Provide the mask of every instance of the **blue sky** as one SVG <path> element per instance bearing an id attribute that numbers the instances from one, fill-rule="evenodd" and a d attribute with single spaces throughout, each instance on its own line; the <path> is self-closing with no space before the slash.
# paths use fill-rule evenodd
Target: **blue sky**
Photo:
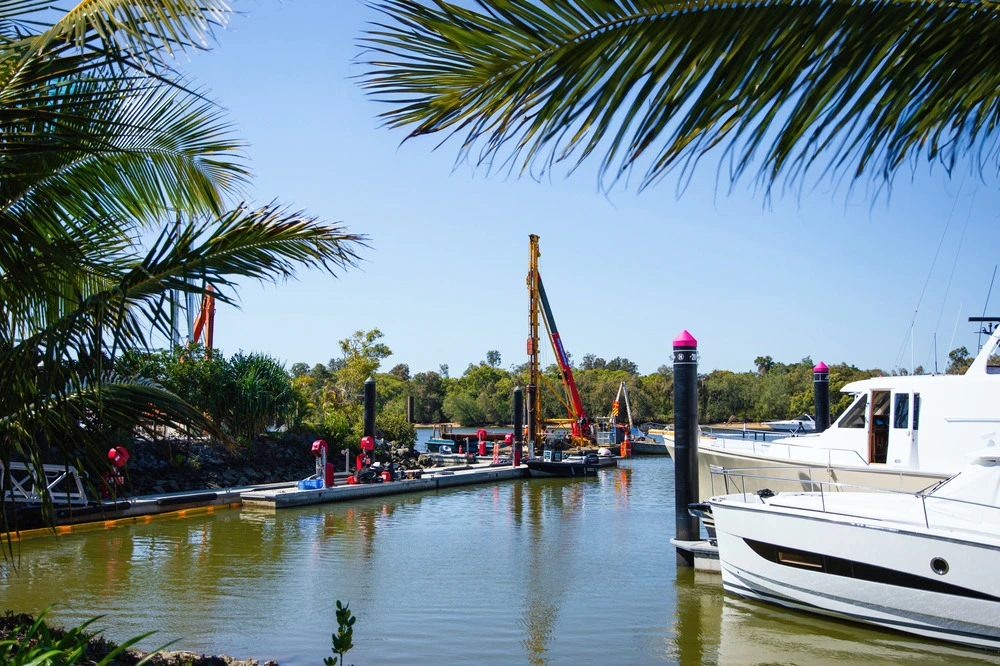
<path id="1" fill-rule="evenodd" d="M 278 200 L 372 237 L 362 266 L 335 279 L 317 272 L 303 273 L 296 282 L 241 288 L 241 310 L 221 306 L 216 315 L 216 345 L 228 353 L 260 350 L 286 362 L 324 363 L 339 354 L 337 341 L 357 330 L 380 329 L 394 354 L 382 368 L 406 362 L 414 373 L 449 365 L 453 377 L 495 348 L 506 367 L 526 361 L 528 234 L 540 235 L 540 268 L 563 341 L 576 361 L 585 354 L 632 359 L 644 374 L 670 362 L 671 342 L 685 328 L 699 340 L 700 369 L 750 370 L 757 355 L 769 355 L 779 361 L 849 362 L 863 368 L 920 365 L 932 370 L 934 332 L 942 371 L 948 349 L 964 345 L 974 353 L 977 338 L 967 316 L 981 316 L 997 261 L 996 222 L 1000 200 L 995 178 L 984 184 L 962 170 L 949 181 L 941 171 L 900 174 L 889 198 L 873 201 L 862 185 L 852 194 L 825 181 L 806 196 L 775 196 L 769 204 L 744 181 L 729 195 L 728 182 L 716 183 L 717 161 L 705 160 L 680 196 L 673 178 L 639 194 L 634 185 L 599 193 L 593 165 L 544 180 L 498 176 L 455 163 L 459 144 L 431 137 L 402 143 L 405 133 L 379 127 L 380 104 L 366 97 L 352 76 L 359 75 L 357 38 L 377 14 L 356 1 L 259 0 L 236 5 L 247 14 L 236 18 L 212 50 L 179 65 L 224 106 L 244 139 L 255 178 L 250 195 L 258 204 Z M 1000 313 L 1000 288 L 997 284 L 988 314 Z"/>

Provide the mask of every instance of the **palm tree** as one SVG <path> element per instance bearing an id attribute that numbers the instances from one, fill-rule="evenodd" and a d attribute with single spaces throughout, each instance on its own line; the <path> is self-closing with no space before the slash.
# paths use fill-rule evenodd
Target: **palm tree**
<path id="1" fill-rule="evenodd" d="M 230 10 L 222 0 L 84 0 L 62 15 L 46 0 L 0 1 L 0 374 L 4 379 L 0 393 L 0 497 L 11 491 L 10 461 L 28 461 L 38 479 L 49 448 L 58 451 L 60 460 L 99 475 L 101 446 L 114 429 L 161 422 L 217 430 L 184 401 L 141 377 L 116 376 L 112 369 L 116 358 L 126 349 L 148 347 L 153 334 L 168 331 L 168 292 L 203 293 L 203 284 L 213 284 L 220 301 L 233 303 L 238 279 L 285 280 L 299 268 L 316 267 L 335 275 L 356 264 L 365 237 L 276 204 L 254 208 L 241 204 L 227 210 L 227 201 L 240 193 L 250 177 L 242 163 L 242 147 L 217 108 L 170 66 L 169 54 L 206 47 L 214 29 L 224 24 Z M 8 515 L 1 513 L 0 529 L 9 530 Z"/>
<path id="2" fill-rule="evenodd" d="M 729 170 L 730 181 L 749 174 L 769 189 L 778 182 L 803 185 L 807 175 L 870 179 L 887 186 L 899 169 L 926 160 L 954 169 L 960 157 L 971 155 L 975 169 L 996 168 L 998 156 L 995 130 L 1000 109 L 1000 62 L 995 56 L 998 6 L 987 2 L 824 0 L 783 1 L 545 0 L 475 0 L 471 8 L 443 1 L 382 0 L 377 6 L 389 20 L 373 27 L 362 41 L 367 68 L 362 79 L 368 91 L 391 107 L 381 116 L 390 127 L 408 127 L 412 136 L 442 132 L 460 135 L 460 158 L 495 167 L 545 172 L 561 161 L 571 169 L 593 153 L 599 154 L 602 182 L 609 183 L 639 167 L 643 188 L 678 167 L 683 180 L 707 150 Z"/>

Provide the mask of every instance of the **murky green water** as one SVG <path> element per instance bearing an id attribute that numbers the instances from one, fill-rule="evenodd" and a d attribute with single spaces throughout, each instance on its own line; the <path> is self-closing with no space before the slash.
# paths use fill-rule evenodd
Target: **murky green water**
<path id="1" fill-rule="evenodd" d="M 668 541 L 673 532 L 673 464 L 666 458 L 638 458 L 586 480 L 535 480 L 265 513 L 238 510 L 22 542 L 18 571 L 0 571 L 0 607 L 35 612 L 54 601 L 63 602 L 55 617 L 67 626 L 101 613 L 109 616 L 98 624 L 118 640 L 157 629 L 147 648 L 177 638 L 174 648 L 276 660 L 285 665 L 316 665 L 329 653 L 336 599 L 348 601 L 358 618 L 348 664 L 443 664 L 876 663 L 997 662 L 995 655 L 819 619 L 722 595 L 719 577 L 675 569 L 675 555 Z"/>

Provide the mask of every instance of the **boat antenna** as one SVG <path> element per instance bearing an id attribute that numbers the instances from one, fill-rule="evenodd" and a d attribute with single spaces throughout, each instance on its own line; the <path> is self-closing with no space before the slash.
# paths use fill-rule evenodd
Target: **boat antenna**
<path id="1" fill-rule="evenodd" d="M 987 309 L 996 275 L 997 271 L 997 265 L 995 265 L 994 271 L 991 280 L 990 285 L 985 304 L 984 302 L 983 315 L 981 315 L 985 318 Z M 981 337 L 984 331 L 982 326 L 981 326 L 978 333 L 977 344 L 977 348 L 981 349 L 982 346 Z"/>
<path id="2" fill-rule="evenodd" d="M 912 336 L 915 325 L 915 321 L 927 289 L 932 274 L 954 216 L 955 208 L 957 207 L 958 199 L 965 181 L 965 176 L 963 176 L 962 184 L 959 187 L 958 192 L 953 200 L 951 209 L 929 269 L 909 326 L 909 335 Z M 905 352 L 906 337 L 905 334 L 902 343 L 895 360 L 894 367 L 901 367 L 903 356 Z M 965 223 L 968 224 L 968 216 Z"/>
<path id="3" fill-rule="evenodd" d="M 956 251 L 953 264 L 942 300 L 938 318 L 934 328 L 934 333 L 939 329 L 944 310 L 958 261 L 970 219 L 977 191 L 975 190 L 970 201 L 970 205 Z"/>
<path id="4" fill-rule="evenodd" d="M 965 304 L 960 304 L 959 310 L 957 315 L 950 342 L 949 343 L 949 350 L 953 349 L 954 339 L 957 331 L 957 327 L 959 322 L 961 318 L 962 310 Z"/>
<path id="5" fill-rule="evenodd" d="M 934 358 L 934 374 L 937 375 L 938 373 L 938 357 L 937 346 L 936 331 L 933 336 Z"/>

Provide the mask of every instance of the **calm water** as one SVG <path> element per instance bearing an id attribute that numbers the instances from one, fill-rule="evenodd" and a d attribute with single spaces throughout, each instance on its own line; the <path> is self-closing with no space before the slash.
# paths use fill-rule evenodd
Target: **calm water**
<path id="1" fill-rule="evenodd" d="M 65 625 L 108 613 L 98 624 L 119 640 L 157 628 L 147 648 L 177 638 L 174 648 L 277 660 L 284 665 L 316 665 L 329 653 L 336 599 L 348 601 L 358 618 L 349 664 L 485 664 L 835 663 L 996 662 L 995 655 L 824 620 L 723 596 L 719 577 L 676 569 L 668 540 L 673 531 L 673 464 L 668 458 L 637 458 L 587 480 L 534 480 L 268 513 L 236 510 L 22 542 L 19 569 L 0 571 L 0 607 L 35 612 L 54 600 L 64 602 L 55 617 Z"/>

